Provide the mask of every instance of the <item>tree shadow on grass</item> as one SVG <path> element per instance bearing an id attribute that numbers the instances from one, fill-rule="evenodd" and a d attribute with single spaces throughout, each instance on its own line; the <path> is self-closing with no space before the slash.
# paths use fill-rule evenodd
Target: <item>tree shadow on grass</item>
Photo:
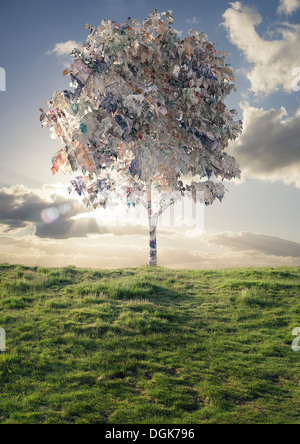
<path id="1" fill-rule="evenodd" d="M 191 316 L 188 310 L 180 310 L 180 306 L 185 304 L 191 296 L 184 292 L 179 292 L 174 289 L 147 282 L 120 279 L 118 280 L 104 280 L 95 283 L 87 282 L 68 287 L 67 294 L 74 296 L 83 300 L 85 305 L 71 311 L 72 321 L 69 327 L 73 330 L 75 328 L 80 333 L 89 333 L 86 329 L 93 330 L 92 324 L 101 320 L 102 325 L 101 336 L 112 330 L 117 335 L 130 336 L 140 334 L 144 335 L 152 332 L 163 333 L 179 330 L 190 322 Z M 96 335 L 100 334 L 99 325 L 97 327 Z"/>
<path id="2" fill-rule="evenodd" d="M 135 297 L 137 299 L 143 298 L 148 300 L 151 302 L 161 305 L 176 305 L 180 304 L 189 300 L 193 300 L 193 297 L 184 291 L 180 291 L 155 284 L 147 283 L 141 283 L 141 289 L 140 294 L 136 294 Z"/>
<path id="3" fill-rule="evenodd" d="M 115 282 L 107 284 L 103 283 L 99 284 L 102 289 L 102 293 L 108 297 L 115 300 L 146 300 L 155 304 L 162 305 L 177 305 L 192 299 L 194 298 L 185 291 L 179 291 L 163 285 L 159 285 L 152 283 L 140 281 L 134 282 L 120 280 Z"/>

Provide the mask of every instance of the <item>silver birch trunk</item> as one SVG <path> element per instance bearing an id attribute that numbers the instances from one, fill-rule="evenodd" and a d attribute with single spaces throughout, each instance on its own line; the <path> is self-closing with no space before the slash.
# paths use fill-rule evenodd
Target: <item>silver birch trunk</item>
<path id="1" fill-rule="evenodd" d="M 148 265 L 151 266 L 156 267 L 157 265 L 157 226 L 158 218 L 153 214 L 152 191 L 152 182 L 150 181 L 147 185 L 147 191 L 148 209 L 149 231 L 150 241 L 149 248 L 150 246 L 149 253 L 149 258 Z"/>

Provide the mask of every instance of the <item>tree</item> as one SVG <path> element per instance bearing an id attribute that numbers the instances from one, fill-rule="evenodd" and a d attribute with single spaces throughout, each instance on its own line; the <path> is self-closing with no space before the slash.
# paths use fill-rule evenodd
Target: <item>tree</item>
<path id="1" fill-rule="evenodd" d="M 209 41 L 205 33 L 193 30 L 182 40 L 177 31 L 172 28 L 172 10 L 161 14 L 154 10 L 142 24 L 137 20 L 130 18 L 123 24 L 104 20 L 98 28 L 85 25 L 90 31 L 84 44 L 73 50 L 74 62 L 63 74 L 71 76 L 71 90 L 55 93 L 49 104 L 50 111 L 41 110 L 41 123 L 51 129 L 52 137 L 61 139 L 65 147 L 53 158 L 53 174 L 62 171 L 71 173 L 80 171 L 80 175 L 71 181 L 72 186 L 83 199 L 86 205 L 94 207 L 104 206 L 120 200 L 129 206 L 143 205 L 148 209 L 150 240 L 149 265 L 157 265 L 157 253 L 156 230 L 159 217 L 165 209 L 187 194 L 196 201 L 210 205 L 216 199 L 222 200 L 225 193 L 224 184 L 212 181 L 212 177 L 230 180 L 241 175 L 235 159 L 224 153 L 229 141 L 236 139 L 241 132 L 243 122 L 234 120 L 237 112 L 226 108 L 224 100 L 236 87 L 232 67 L 225 63 L 227 53 L 216 50 L 216 44 Z"/>

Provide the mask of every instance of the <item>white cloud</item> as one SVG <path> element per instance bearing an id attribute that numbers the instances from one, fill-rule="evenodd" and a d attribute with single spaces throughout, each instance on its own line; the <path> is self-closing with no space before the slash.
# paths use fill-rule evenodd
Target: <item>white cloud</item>
<path id="1" fill-rule="evenodd" d="M 281 14 L 290 15 L 300 8 L 300 0 L 280 0 L 280 3 L 278 9 L 278 13 Z"/>
<path id="2" fill-rule="evenodd" d="M 239 162 L 244 176 L 265 180 L 276 181 L 280 181 L 286 184 L 293 184 L 300 188 L 300 152 L 299 148 L 300 132 L 300 109 L 290 118 L 285 108 L 265 110 L 261 108 L 252 107 L 247 105 L 242 105 L 244 109 L 244 130 L 242 136 L 234 142 L 230 143 L 230 149 Z"/>
<path id="3" fill-rule="evenodd" d="M 248 62 L 253 65 L 247 76 L 251 84 L 251 90 L 257 94 L 261 93 L 268 94 L 281 89 L 287 92 L 292 92 L 292 83 L 294 79 L 292 72 L 295 67 L 300 66 L 300 54 L 297 48 L 300 48 L 300 25 L 285 23 L 277 26 L 276 31 L 279 35 L 278 39 L 270 40 L 266 40 L 260 36 L 255 28 L 262 23 L 262 17 L 255 8 L 246 7 L 240 2 L 233 2 L 231 6 L 224 14 L 224 26 L 226 27 L 231 42 L 239 48 L 244 54 Z"/>
<path id="4" fill-rule="evenodd" d="M 193 18 L 189 18 L 185 21 L 190 25 L 194 25 L 193 26 L 199 25 L 201 21 L 195 16 Z"/>
<path id="5" fill-rule="evenodd" d="M 47 54 L 52 55 L 50 54 L 54 54 L 58 56 L 66 55 L 70 55 L 74 48 L 78 47 L 80 44 L 75 41 L 71 40 L 70 41 L 59 43 L 56 44 L 53 49 L 48 51 Z"/>

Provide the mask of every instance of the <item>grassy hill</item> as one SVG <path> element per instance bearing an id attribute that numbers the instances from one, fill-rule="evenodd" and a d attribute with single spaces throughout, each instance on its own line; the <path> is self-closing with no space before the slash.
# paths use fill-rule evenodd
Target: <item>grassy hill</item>
<path id="1" fill-rule="evenodd" d="M 1 265 L 0 270 L 0 327 L 5 328 L 7 335 L 7 353 L 0 353 L 0 423 L 110 423 L 114 424 L 161 423 L 193 424 L 197 423 L 300 423 L 300 354 L 292 351 L 292 330 L 300 325 L 300 268 L 258 269 L 244 269 L 220 271 L 177 271 L 147 268 L 112 271 L 81 270 L 74 268 L 58 269 L 30 268 L 19 266 Z"/>

